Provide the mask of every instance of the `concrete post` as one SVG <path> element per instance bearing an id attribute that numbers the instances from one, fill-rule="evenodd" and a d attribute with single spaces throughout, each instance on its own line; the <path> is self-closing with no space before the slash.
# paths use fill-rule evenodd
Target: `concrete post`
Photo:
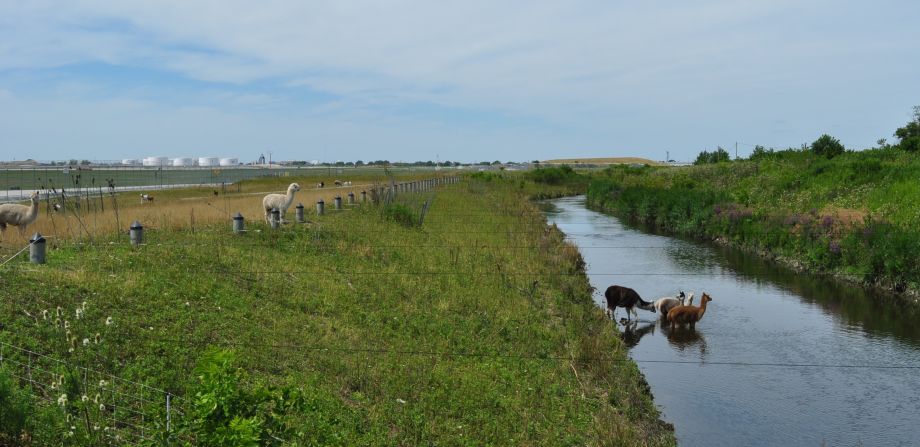
<path id="1" fill-rule="evenodd" d="M 367 201 L 367 191 L 365 190 L 363 191 L 361 191 L 361 201 L 362 203 L 366 203 Z"/>
<path id="2" fill-rule="evenodd" d="M 130 241 L 133 246 L 137 246 L 143 242 L 143 227 L 139 221 L 135 220 L 130 226 L 129 229 Z"/>
<path id="3" fill-rule="evenodd" d="M 275 208 L 271 209 L 271 214 L 270 225 L 272 229 L 276 229 L 280 227 L 281 220 L 280 211 L 279 209 Z"/>
<path id="4" fill-rule="evenodd" d="M 336 196 L 334 199 L 334 206 L 336 210 L 340 210 L 342 207 L 342 200 L 341 196 Z"/>
<path id="5" fill-rule="evenodd" d="M 232 229 L 235 234 L 240 234 L 245 232 L 244 225 L 244 218 L 240 212 L 232 217 L 233 221 Z"/>
<path id="6" fill-rule="evenodd" d="M 33 237 L 30 240 L 30 262 L 34 264 L 45 264 L 46 240 L 40 233 L 35 233 Z"/>
<path id="7" fill-rule="evenodd" d="M 303 223 L 305 222 L 304 211 L 304 207 L 302 203 L 298 203 L 298 204 L 295 208 L 295 212 L 296 222 L 299 223 Z"/>
<path id="8" fill-rule="evenodd" d="M 354 192 L 349 192 L 347 196 L 348 196 L 348 204 L 350 205 L 354 205 L 355 203 L 355 196 Z"/>
<path id="9" fill-rule="evenodd" d="M 325 203 L 321 198 L 316 204 L 317 215 L 323 215 L 324 213 L 324 207 Z"/>

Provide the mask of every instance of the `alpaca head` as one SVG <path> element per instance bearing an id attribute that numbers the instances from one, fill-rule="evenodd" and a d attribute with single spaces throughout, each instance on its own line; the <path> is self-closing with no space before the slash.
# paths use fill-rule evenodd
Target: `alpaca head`
<path id="1" fill-rule="evenodd" d="M 712 301 L 712 299 L 708 294 L 704 292 L 702 295 L 701 301 L 701 305 L 706 303 Z"/>
<path id="2" fill-rule="evenodd" d="M 36 204 L 38 204 L 40 199 L 40 195 L 39 191 L 35 191 L 30 195 L 30 199 L 31 203 Z"/>
<path id="3" fill-rule="evenodd" d="M 297 183 L 293 183 L 288 187 L 288 191 L 291 192 L 296 192 L 300 190 L 300 185 Z"/>

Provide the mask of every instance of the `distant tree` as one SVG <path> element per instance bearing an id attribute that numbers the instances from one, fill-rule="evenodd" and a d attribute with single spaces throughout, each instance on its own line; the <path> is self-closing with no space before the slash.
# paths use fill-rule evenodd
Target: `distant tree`
<path id="1" fill-rule="evenodd" d="M 492 162 L 492 165 L 499 165 L 501 164 L 500 160 L 496 160 Z"/>
<path id="2" fill-rule="evenodd" d="M 538 160 L 534 160 L 530 163 L 535 164 L 540 164 L 540 161 Z"/>
<path id="3" fill-rule="evenodd" d="M 82 165 L 89 165 L 92 163 L 88 160 L 84 160 L 86 159 L 80 161 L 81 166 Z"/>
<path id="4" fill-rule="evenodd" d="M 920 106 L 916 106 L 913 108 L 914 114 L 913 120 L 903 127 L 897 129 L 894 135 L 900 139 L 898 146 L 902 149 L 909 152 L 916 152 L 920 151 Z"/>
<path id="5" fill-rule="evenodd" d="M 730 159 L 730 155 L 726 150 L 719 146 L 715 151 L 711 152 L 705 150 L 699 153 L 694 163 L 696 165 L 717 163 L 731 160 Z"/>
<path id="6" fill-rule="evenodd" d="M 364 166 L 365 164 L 362 160 L 358 160 L 354 163 L 355 165 L 356 166 Z"/>
<path id="7" fill-rule="evenodd" d="M 827 134 L 824 134 L 811 144 L 811 150 L 817 155 L 825 156 L 829 159 L 841 154 L 846 150 L 839 140 Z"/>
<path id="8" fill-rule="evenodd" d="M 74 159 L 70 159 L 68 163 L 70 165 L 76 165 L 78 164 L 78 160 Z"/>

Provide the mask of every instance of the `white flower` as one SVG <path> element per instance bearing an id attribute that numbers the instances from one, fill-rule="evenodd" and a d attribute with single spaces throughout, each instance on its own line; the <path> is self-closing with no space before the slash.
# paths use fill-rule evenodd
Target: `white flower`
<path id="1" fill-rule="evenodd" d="M 47 320 L 48 318 L 48 310 L 46 309 L 47 310 L 43 310 L 42 313 L 43 320 Z"/>
<path id="2" fill-rule="evenodd" d="M 61 406 L 65 406 L 67 403 L 67 396 L 66 394 L 62 394 L 57 400 L 57 403 Z"/>
<path id="3" fill-rule="evenodd" d="M 72 347 L 70 348 L 69 348 L 68 352 L 71 353 L 72 353 L 76 350 Z"/>
<path id="4" fill-rule="evenodd" d="M 105 321 L 105 325 L 108 326 L 112 325 L 113 324 L 113 320 L 111 316 L 109 316 Z"/>
<path id="5" fill-rule="evenodd" d="M 83 402 L 87 402 L 89 399 L 90 398 L 86 395 L 82 395 L 81 400 Z"/>
<path id="6" fill-rule="evenodd" d="M 81 319 L 82 317 L 83 311 L 81 308 L 77 308 L 75 312 L 76 317 L 77 319 Z"/>
<path id="7" fill-rule="evenodd" d="M 59 306 L 57 306 L 56 309 L 56 316 L 59 317 L 60 317 L 62 312 L 62 308 Z"/>
<path id="8" fill-rule="evenodd" d="M 103 388 L 107 386 L 108 384 L 109 383 L 105 380 L 100 380 L 99 383 L 99 387 L 103 387 Z"/>
<path id="9" fill-rule="evenodd" d="M 68 320 L 64 320 L 64 327 L 65 329 L 69 329 L 70 325 L 70 324 Z"/>
<path id="10" fill-rule="evenodd" d="M 94 337 L 94 344 L 99 344 L 101 340 L 101 335 L 98 333 L 96 333 Z"/>
<path id="11" fill-rule="evenodd" d="M 101 403 L 99 405 L 99 410 L 101 411 L 105 411 L 105 405 Z M 109 427 L 106 427 L 106 431 L 108 428 Z"/>
<path id="12" fill-rule="evenodd" d="M 98 404 L 101 396 L 97 393 L 98 394 L 95 394 L 93 401 Z"/>
<path id="13" fill-rule="evenodd" d="M 52 382 L 50 386 L 51 389 L 57 389 L 57 384 L 56 382 Z"/>
<path id="14" fill-rule="evenodd" d="M 82 342 L 84 346 L 87 346 L 89 344 L 90 340 L 88 338 L 84 338 Z"/>
<path id="15" fill-rule="evenodd" d="M 86 301 L 83 301 L 81 305 L 82 310 L 85 311 L 87 303 Z"/>
<path id="16" fill-rule="evenodd" d="M 406 404 L 406 401 L 402 399 L 398 398 L 397 397 L 396 401 L 401 404 Z"/>

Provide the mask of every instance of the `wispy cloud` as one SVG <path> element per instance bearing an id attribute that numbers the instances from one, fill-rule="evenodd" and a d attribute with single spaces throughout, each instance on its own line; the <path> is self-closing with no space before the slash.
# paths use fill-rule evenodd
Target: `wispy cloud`
<path id="1" fill-rule="evenodd" d="M 250 131 L 291 136 L 273 141 L 294 158 L 302 146 L 301 118 L 325 125 L 314 132 L 329 136 L 324 143 L 360 155 L 362 150 L 391 151 L 410 157 L 423 147 L 465 147 L 457 156 L 481 158 L 499 151 L 518 159 L 557 155 L 637 154 L 639 148 L 690 156 L 701 148 L 737 139 L 797 144 L 825 131 L 834 132 L 851 145 L 868 144 L 889 131 L 920 91 L 914 80 L 920 75 L 920 63 L 903 56 L 920 51 L 920 31 L 915 27 L 920 5 L 906 0 L 844 5 L 826 0 L 804 3 L 785 0 L 741 2 L 714 0 L 699 2 L 491 2 L 482 0 L 452 3 L 401 0 L 393 2 L 203 1 L 122 2 L 118 1 L 0 2 L 0 87 L 13 93 L 23 106 L 82 107 L 105 114 L 110 101 L 150 101 L 154 106 L 136 119 L 170 121 L 156 116 L 195 107 L 202 122 L 244 121 Z M 73 74 L 67 70 L 89 64 L 119 73 L 117 82 L 100 72 Z M 163 145 L 181 145 L 187 126 L 172 126 L 173 139 L 161 138 Z M 25 146 L 47 147 L 47 137 L 18 133 Z M 369 141 L 333 132 L 362 132 L 377 137 Z M 86 147 L 116 151 L 115 139 L 105 143 Z M 47 92 L 71 89 L 56 103 Z M 781 133 L 765 123 L 786 119 Z"/>

